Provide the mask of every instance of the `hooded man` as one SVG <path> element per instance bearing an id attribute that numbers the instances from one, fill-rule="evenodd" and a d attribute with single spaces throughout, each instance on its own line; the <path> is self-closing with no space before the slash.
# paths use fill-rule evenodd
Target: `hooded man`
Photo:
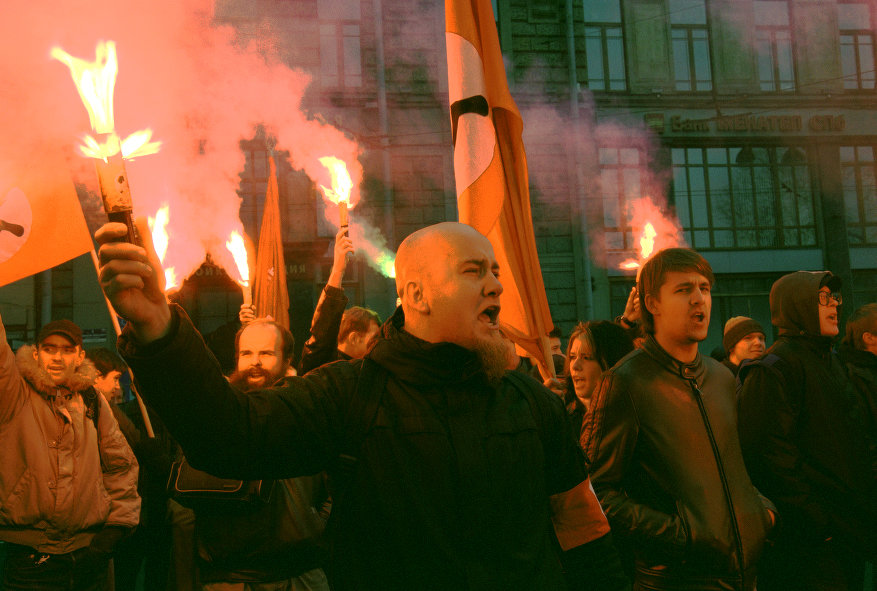
<path id="1" fill-rule="evenodd" d="M 97 373 L 82 349 L 82 330 L 70 320 L 56 320 L 45 325 L 39 332 L 36 346 L 24 346 L 14 356 L 6 340 L 5 329 L 0 321 L 0 507 L 0 540 L 6 542 L 7 554 L 1 587 L 7 591 L 38 589 L 65 591 L 108 589 L 109 560 L 117 543 L 139 523 L 140 501 L 137 491 L 138 465 L 115 420 L 107 401 L 92 388 Z"/>
<path id="2" fill-rule="evenodd" d="M 745 468 L 736 431 L 735 384 L 733 377 L 714 359 L 700 355 L 698 346 L 707 336 L 711 312 L 712 271 L 708 262 L 692 249 L 674 248 L 661 250 L 644 264 L 636 290 L 641 300 L 642 324 L 648 335 L 644 344 L 605 372 L 593 398 L 582 429 L 582 446 L 588 456 L 595 488 L 615 533 L 630 545 L 635 556 L 635 589 L 658 591 L 754 591 L 756 582 L 756 566 L 773 520 L 770 503 L 756 492 Z"/>
<path id="3" fill-rule="evenodd" d="M 227 383 L 183 312 L 168 307 L 155 279 L 157 263 L 146 258 L 144 249 L 118 241 L 125 235 L 125 225 L 109 224 L 97 232 L 102 258 L 101 281 L 116 310 L 130 319 L 120 346 L 147 396 L 178 439 L 192 464 L 221 476 L 252 478 L 285 478 L 329 469 L 331 477 L 341 461 L 356 458 L 348 478 L 333 495 L 328 573 L 333 589 L 563 590 L 568 586 L 600 590 L 629 588 L 608 533 L 609 527 L 591 488 L 583 459 L 559 398 L 533 380 L 504 370 L 507 357 L 499 332 L 499 268 L 490 241 L 471 227 L 457 223 L 442 223 L 419 230 L 402 241 L 396 257 L 396 285 L 401 304 L 364 360 L 342 361 L 318 368 L 305 377 L 290 377 L 273 389 L 242 394 Z"/>
<path id="4" fill-rule="evenodd" d="M 875 482 L 874 442 L 868 432 L 867 410 L 832 349 L 832 340 L 838 333 L 838 307 L 841 303 L 841 279 L 828 272 L 795 272 L 782 277 L 770 288 L 771 321 L 780 334 L 765 356 L 741 369 L 739 378 L 743 385 L 739 400 L 739 429 L 746 465 L 756 486 L 776 503 L 782 520 L 775 544 L 766 554 L 760 568 L 759 591 L 862 589 L 865 560 L 874 556 L 877 543 L 877 488 Z"/>

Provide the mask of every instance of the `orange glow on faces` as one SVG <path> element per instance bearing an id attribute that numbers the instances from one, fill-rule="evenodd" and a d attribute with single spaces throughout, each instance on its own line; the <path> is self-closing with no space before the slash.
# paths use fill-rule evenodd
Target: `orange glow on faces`
<path id="1" fill-rule="evenodd" d="M 105 160 L 121 151 L 123 158 L 133 158 L 158 153 L 162 142 L 151 142 L 152 131 L 147 129 L 136 132 L 122 140 L 115 133 L 113 105 L 113 96 L 118 68 L 115 43 L 111 41 L 97 43 L 95 62 L 90 62 L 72 56 L 59 47 L 52 48 L 51 56 L 67 65 L 80 96 L 87 111 L 92 129 L 98 134 L 109 134 L 103 143 L 88 135 L 83 136 L 84 145 L 79 146 L 80 152 L 87 157 Z"/>

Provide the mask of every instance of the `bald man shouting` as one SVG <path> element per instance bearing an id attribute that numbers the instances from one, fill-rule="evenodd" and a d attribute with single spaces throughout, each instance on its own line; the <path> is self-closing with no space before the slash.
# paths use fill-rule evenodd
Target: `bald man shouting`
<path id="1" fill-rule="evenodd" d="M 129 320 L 118 347 L 137 376 L 141 391 L 163 418 L 192 465 L 220 476 L 249 479 L 288 478 L 329 470 L 335 485 L 327 572 L 333 589 L 478 590 L 629 589 L 608 533 L 608 525 L 591 488 L 581 454 L 559 399 L 532 379 L 504 370 L 505 354 L 497 323 L 502 287 L 493 248 L 484 236 L 462 223 L 442 223 L 415 232 L 401 244 L 396 260 L 397 288 L 401 303 L 364 359 L 333 363 L 265 390 L 243 394 L 229 384 L 181 308 L 169 308 L 156 283 L 158 264 L 140 248 L 123 242 L 125 226 L 110 223 L 99 230 L 102 286 L 117 311 Z"/>

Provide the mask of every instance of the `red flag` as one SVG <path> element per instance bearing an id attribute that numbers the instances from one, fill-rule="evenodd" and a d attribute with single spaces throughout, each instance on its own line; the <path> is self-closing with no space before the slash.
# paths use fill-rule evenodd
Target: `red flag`
<path id="1" fill-rule="evenodd" d="M 282 228 L 279 204 L 279 192 L 276 174 L 276 169 L 273 157 L 269 157 L 270 172 L 259 239 L 253 287 L 254 300 L 257 316 L 262 317 L 270 316 L 278 323 L 289 329 L 289 302 L 283 249 Z"/>
<path id="2" fill-rule="evenodd" d="M 56 166 L 40 166 L 38 171 L 32 161 L 11 166 L 0 172 L 0 287 L 63 263 L 93 249 L 93 244 L 71 179 L 62 161 Z"/>
<path id="3" fill-rule="evenodd" d="M 492 8 L 490 0 L 445 0 L 446 38 L 451 116 L 454 144 L 454 163 L 460 221 L 472 226 L 488 237 L 494 248 L 501 271 L 508 279 L 503 279 L 500 321 L 508 335 L 549 373 L 554 373 L 547 335 L 553 328 L 535 243 L 529 196 L 527 164 L 522 139 L 523 120 L 509 91 Z"/>

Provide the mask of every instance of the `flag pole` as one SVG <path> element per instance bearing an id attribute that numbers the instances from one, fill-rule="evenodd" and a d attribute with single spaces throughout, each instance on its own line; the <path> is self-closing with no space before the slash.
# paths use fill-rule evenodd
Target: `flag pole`
<path id="1" fill-rule="evenodd" d="M 149 438 L 154 438 L 155 434 L 145 405 L 135 385 L 133 372 L 128 369 L 132 379 L 131 388 L 137 401 L 143 419 L 146 432 Z M 116 314 L 111 303 L 103 292 L 102 293 L 117 337 L 121 335 L 121 328 Z M 95 269 L 99 277 L 99 261 L 95 250 L 93 247 L 90 252 Z"/>

